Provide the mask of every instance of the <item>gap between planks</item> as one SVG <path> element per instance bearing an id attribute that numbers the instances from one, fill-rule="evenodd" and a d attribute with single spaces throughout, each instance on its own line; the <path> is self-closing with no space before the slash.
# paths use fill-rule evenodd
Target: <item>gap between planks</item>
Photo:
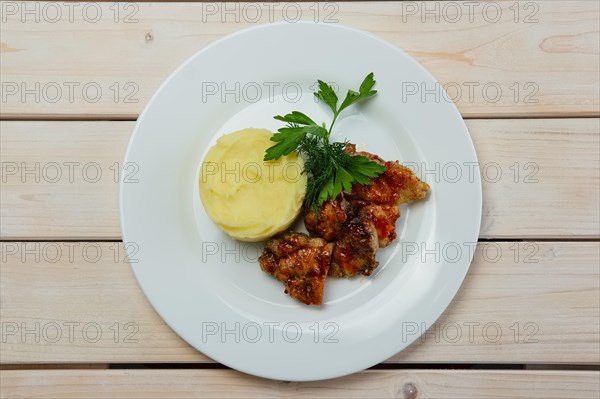
<path id="1" fill-rule="evenodd" d="M 590 371 L 600 371 L 600 365 L 542 364 L 504 363 L 503 364 L 483 363 L 475 364 L 457 363 L 381 363 L 366 369 L 369 370 L 405 370 L 416 369 L 421 370 L 426 369 L 471 370 L 557 370 Z M 44 364 L 28 363 L 24 364 L 0 364 L 0 370 L 33 370 L 56 369 L 122 369 L 126 370 L 131 369 L 191 369 L 195 370 L 214 369 L 232 369 L 220 363 L 48 363 Z"/>
<path id="2" fill-rule="evenodd" d="M 43 116 L 9 115 L 0 115 L 0 121 L 27 122 L 137 122 L 137 116 L 127 117 L 121 117 L 113 115 L 101 116 L 103 115 L 77 116 L 67 116 L 53 115 Z M 556 119 L 561 120 L 594 119 L 598 119 L 600 114 L 594 114 L 573 116 L 565 115 L 558 115 L 522 116 L 518 115 L 482 116 L 463 116 L 463 121 L 478 120 L 552 120 Z"/>

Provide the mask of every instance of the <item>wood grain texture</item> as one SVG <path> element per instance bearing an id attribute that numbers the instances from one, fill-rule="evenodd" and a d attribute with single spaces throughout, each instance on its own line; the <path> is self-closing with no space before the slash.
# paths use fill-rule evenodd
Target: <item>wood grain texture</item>
<path id="1" fill-rule="evenodd" d="M 329 398 L 458 398 L 462 399 L 475 398 L 547 399 L 554 398 L 597 398 L 600 391 L 599 373 L 594 371 L 507 371 L 485 370 L 472 371 L 460 370 L 372 370 L 336 379 L 311 382 L 285 382 L 262 379 L 250 376 L 231 370 L 62 370 L 48 371 L 7 371 L 2 373 L 1 380 L 3 389 L 0 397 L 4 399 L 17 397 L 40 398 L 166 398 L 287 398 L 306 397 Z"/>
<path id="2" fill-rule="evenodd" d="M 472 266 L 457 296 L 435 325 L 411 346 L 387 361 L 393 363 L 421 362 L 460 363 L 523 363 L 598 364 L 600 332 L 600 248 L 596 242 L 544 242 L 500 243 L 479 243 Z M 125 259 L 122 243 L 32 242 L 3 242 L 0 272 L 2 336 L 1 363 L 88 363 L 213 362 L 180 339 L 153 310 L 143 295 Z M 397 337 L 407 341 L 420 332 L 421 326 L 407 326 Z"/>
<path id="3" fill-rule="evenodd" d="M 600 119 L 554 119 L 520 120 L 470 120 L 468 126 L 476 147 L 483 176 L 484 205 L 481 238 L 577 238 L 598 236 L 600 173 L 597 167 L 600 160 Z M 5 239 L 120 239 L 118 207 L 118 179 L 115 175 L 117 164 L 122 164 L 127 140 L 133 128 L 133 122 L 41 122 L 1 121 L 2 188 L 0 197 L 2 224 L 0 228 L 0 236 Z M 435 173 L 423 175 L 429 183 L 454 175 L 440 166 Z M 468 167 L 461 167 L 462 178 L 468 178 Z M 427 165 L 432 171 L 436 165 Z"/>
<path id="4" fill-rule="evenodd" d="M 0 195 L 0 213 L 2 220 L 0 237 L 63 238 L 83 237 L 100 238 L 117 238 L 121 236 L 118 218 L 118 179 L 116 163 L 121 164 L 133 124 L 120 122 L 85 123 L 77 122 L 0 122 L 0 155 L 2 159 L 2 189 Z"/>
<path id="5" fill-rule="evenodd" d="M 84 14 L 82 5 L 74 9 L 72 20 L 66 5 L 60 11 L 63 17 L 52 23 L 56 11 L 43 9 L 44 3 L 37 3 L 41 10 L 29 16 L 23 13 L 19 2 L 4 2 L 6 22 L 1 25 L 2 118 L 135 118 L 162 81 L 183 61 L 202 48 L 227 34 L 261 23 L 296 19 L 326 21 L 363 29 L 385 39 L 408 52 L 427 68 L 447 89 L 465 117 L 598 116 L 600 111 L 598 1 L 521 1 L 505 0 L 491 4 L 463 2 L 433 2 L 426 7 L 424 2 L 343 2 L 321 3 L 257 3 L 253 6 L 242 3 L 191 3 L 183 4 L 141 3 L 116 5 L 112 3 L 95 4 Z"/>

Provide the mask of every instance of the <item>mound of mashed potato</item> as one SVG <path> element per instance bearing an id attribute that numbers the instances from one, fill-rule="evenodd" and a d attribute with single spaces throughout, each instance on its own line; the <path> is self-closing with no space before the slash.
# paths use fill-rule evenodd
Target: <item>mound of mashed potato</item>
<path id="1" fill-rule="evenodd" d="M 276 143 L 270 140 L 273 133 L 265 129 L 248 128 L 222 136 L 208 152 L 203 160 L 199 179 L 200 197 L 207 214 L 220 228 L 233 238 L 242 241 L 259 241 L 264 240 L 288 228 L 300 213 L 306 190 L 306 175 L 302 174 L 303 166 L 302 159 L 293 153 L 274 161 L 263 161 L 265 150 Z"/>

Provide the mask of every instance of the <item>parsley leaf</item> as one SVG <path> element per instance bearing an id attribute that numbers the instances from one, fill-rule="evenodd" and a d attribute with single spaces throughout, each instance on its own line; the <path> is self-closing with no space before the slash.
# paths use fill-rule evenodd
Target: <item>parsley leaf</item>
<path id="1" fill-rule="evenodd" d="M 352 183 L 356 183 L 364 185 L 370 184 L 370 179 L 377 176 L 385 171 L 386 167 L 379 163 L 370 160 L 366 157 L 361 155 L 355 155 L 353 156 L 349 156 L 347 161 L 346 168 L 353 178 Z"/>
<path id="2" fill-rule="evenodd" d="M 270 140 L 279 143 L 268 148 L 264 157 L 265 161 L 278 159 L 279 157 L 287 155 L 296 150 L 307 134 L 311 134 L 321 137 L 325 137 L 327 133 L 326 129 L 315 124 L 301 127 L 293 123 L 291 123 L 286 127 L 278 129 L 278 133 L 275 133 Z"/>
<path id="3" fill-rule="evenodd" d="M 373 96 L 378 92 L 372 89 L 376 82 L 374 79 L 374 75 L 371 71 L 364 79 L 359 88 L 358 92 L 351 90 L 349 90 L 344 100 L 339 108 L 337 106 L 338 98 L 333 88 L 326 83 L 320 80 L 318 81 L 319 85 L 319 91 L 315 93 L 316 97 L 327 104 L 332 110 L 334 115 L 333 120 L 328 131 L 328 135 L 330 134 L 339 114 L 346 108 L 353 104 Z"/>
<path id="4" fill-rule="evenodd" d="M 314 121 L 304 114 L 297 111 L 293 111 L 293 112 L 284 116 L 277 115 L 273 118 L 285 122 L 298 124 L 303 125 L 317 125 Z"/>
<path id="5" fill-rule="evenodd" d="M 355 103 L 363 100 L 367 98 L 371 97 L 378 92 L 375 90 L 371 90 L 375 84 L 374 75 L 373 73 L 368 74 L 360 85 L 359 92 L 357 92 L 349 89 L 347 95 L 339 109 L 338 113 L 339 112 L 351 105 Z"/>
<path id="6" fill-rule="evenodd" d="M 317 204 L 320 206 L 329 198 L 336 198 L 342 191 L 350 192 L 353 184 L 360 184 L 367 185 L 371 183 L 371 178 L 375 178 L 386 170 L 385 166 L 360 155 L 351 155 L 344 150 L 344 147 L 335 148 L 336 153 L 332 155 L 336 165 L 334 173 L 330 175 L 327 181 L 319 192 Z"/>
<path id="7" fill-rule="evenodd" d="M 265 161 L 271 160 L 275 160 L 281 157 L 289 154 L 294 151 L 302 141 L 306 135 L 306 133 L 302 127 L 287 127 L 278 129 L 278 132 L 271 137 L 271 141 L 278 142 L 277 144 L 267 149 L 264 158 Z"/>
<path id="8" fill-rule="evenodd" d="M 319 87 L 319 91 L 314 94 L 318 99 L 326 103 L 332 110 L 336 115 L 337 111 L 337 106 L 338 98 L 333 88 L 329 85 L 323 81 L 318 80 Z"/>

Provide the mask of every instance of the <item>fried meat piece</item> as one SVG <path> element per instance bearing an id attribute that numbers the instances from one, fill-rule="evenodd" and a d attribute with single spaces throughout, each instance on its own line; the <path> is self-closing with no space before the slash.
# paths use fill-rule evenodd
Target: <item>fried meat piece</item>
<path id="1" fill-rule="evenodd" d="M 348 222 L 344 227 L 337 238 L 333 252 L 329 275 L 335 277 L 352 277 L 358 274 L 369 276 L 378 265 L 376 258 L 376 252 L 379 247 L 378 240 L 377 231 L 373 222 L 367 212 L 359 211 L 357 215 Z"/>
<path id="2" fill-rule="evenodd" d="M 400 208 L 396 205 L 385 205 L 375 204 L 363 201 L 351 201 L 352 206 L 362 212 L 366 212 L 372 220 L 376 230 L 380 249 L 390 245 L 396 237 L 396 222 L 400 215 Z"/>
<path id="3" fill-rule="evenodd" d="M 379 157 L 373 154 L 366 152 L 357 152 L 354 144 L 348 144 L 345 149 L 349 153 L 355 155 L 362 155 L 372 160 L 380 163 L 386 166 L 386 171 L 377 177 L 371 180 L 371 184 L 367 185 L 355 184 L 349 194 L 349 198 L 353 200 L 358 200 L 367 201 L 379 204 L 398 205 L 404 203 L 411 202 L 425 198 L 430 188 L 428 184 L 422 181 L 408 168 L 402 165 L 397 161 L 384 161 Z"/>
<path id="4" fill-rule="evenodd" d="M 339 234 L 348 220 L 352 218 L 354 211 L 341 193 L 336 199 L 325 201 L 319 210 L 318 217 L 313 209 L 310 209 L 305 216 L 305 226 L 311 235 L 323 238 L 327 241 L 333 241 Z"/>
<path id="5" fill-rule="evenodd" d="M 389 246 L 396 237 L 395 224 L 400 215 L 400 210 L 398 206 L 394 205 L 382 205 L 364 201 L 347 201 L 342 193 L 334 200 L 329 200 L 324 203 L 319 210 L 319 217 L 312 209 L 307 212 L 305 219 L 305 225 L 310 234 L 314 236 L 320 237 L 330 242 L 335 240 L 340 236 L 348 221 L 354 218 L 362 211 L 366 212 L 372 220 L 375 226 L 380 248 Z"/>
<path id="6" fill-rule="evenodd" d="M 284 282 L 285 292 L 297 300 L 308 305 L 320 305 L 323 299 L 324 289 L 324 284 L 330 268 L 332 252 L 334 244 L 328 243 L 322 238 L 313 238 L 301 233 L 286 233 L 268 240 L 262 254 L 259 258 L 259 263 L 263 271 Z"/>

